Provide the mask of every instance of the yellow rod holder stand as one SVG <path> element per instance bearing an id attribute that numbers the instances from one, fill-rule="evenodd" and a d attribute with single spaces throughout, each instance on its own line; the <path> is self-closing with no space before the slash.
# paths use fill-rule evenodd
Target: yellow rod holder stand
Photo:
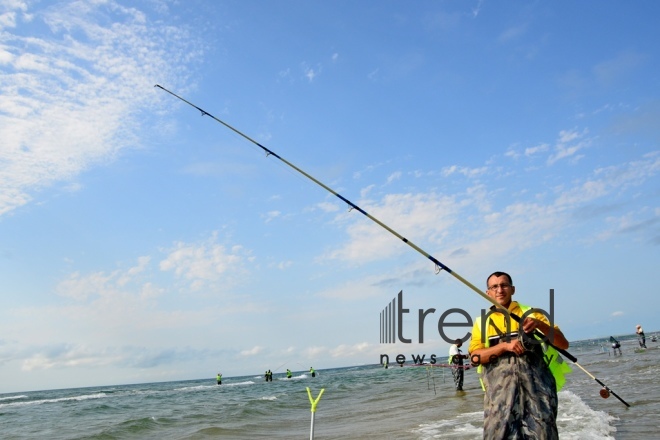
<path id="1" fill-rule="evenodd" d="M 310 440 L 313 440 L 314 434 L 314 418 L 318 403 L 325 390 L 326 389 L 322 389 L 318 395 L 315 400 L 312 396 L 310 388 L 306 387 L 307 392 L 308 396 L 311 406 L 311 419 L 310 436 Z"/>

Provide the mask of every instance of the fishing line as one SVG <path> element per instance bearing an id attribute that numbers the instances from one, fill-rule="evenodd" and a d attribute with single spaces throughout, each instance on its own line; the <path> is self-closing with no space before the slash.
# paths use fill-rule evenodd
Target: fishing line
<path id="1" fill-rule="evenodd" d="M 285 365 L 289 363 L 290 361 L 288 360 L 282 364 L 273 371 L 276 372 Z"/>
<path id="2" fill-rule="evenodd" d="M 180 96 L 161 86 L 156 83 L 155 87 L 159 88 L 201 112 L 201 116 L 208 116 L 258 147 L 265 152 L 267 156 L 273 156 L 283 163 L 326 190 L 338 198 L 349 206 L 350 210 L 356 210 L 386 230 L 432 262 L 435 266 L 436 274 L 443 270 L 450 274 L 460 282 L 489 302 L 500 309 L 500 305 L 496 301 L 460 275 L 415 244 L 382 222 L 365 211 L 360 207 L 344 197 L 314 177 L 242 132 Z M 577 359 L 567 351 L 554 346 L 546 339 L 543 341 L 552 346 L 560 353 L 570 360 L 582 370 L 602 386 L 605 390 L 613 395 L 629 408 L 630 405 L 594 376 L 577 363 Z M 508 315 L 521 325 L 521 318 L 513 314 Z M 537 332 L 537 336 L 544 337 L 540 332 Z"/>
<path id="3" fill-rule="evenodd" d="M 433 381 L 433 385 L 434 395 L 437 395 L 433 370 L 431 367 L 426 367 L 427 383 L 427 389 L 430 390 L 430 381 L 431 377 Z M 444 379 L 444 374 L 443 377 Z"/>

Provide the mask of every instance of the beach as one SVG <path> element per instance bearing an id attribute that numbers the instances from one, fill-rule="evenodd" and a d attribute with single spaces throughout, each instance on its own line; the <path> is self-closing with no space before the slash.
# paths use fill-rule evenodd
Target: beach
<path id="1" fill-rule="evenodd" d="M 274 372 L 273 382 L 266 382 L 261 374 L 223 378 L 222 386 L 215 383 L 215 371 L 206 379 L 148 384 L 140 384 L 0 394 L 0 430 L 3 439 L 200 439 L 214 438 L 245 439 L 251 438 L 296 439 L 310 438 L 311 408 L 307 387 L 314 398 L 325 388 L 314 417 L 314 439 L 321 439 L 476 439 L 481 438 L 483 395 L 474 368 L 466 371 L 464 393 L 456 393 L 449 368 L 391 364 L 387 370 L 378 364 L 332 369 L 317 368 L 318 375 L 313 379 L 307 371 L 294 370 L 293 378 L 286 379 L 283 371 Z M 659 350 L 656 342 L 647 341 L 648 350 L 638 352 L 635 336 L 619 337 L 624 355 L 614 356 L 606 339 L 573 342 L 569 350 L 583 367 L 606 384 L 632 406 L 627 408 L 613 396 L 603 400 L 599 394 L 600 386 L 590 377 L 575 366 L 559 396 L 558 430 L 562 439 L 657 439 L 660 426 L 657 416 L 660 411 Z"/>

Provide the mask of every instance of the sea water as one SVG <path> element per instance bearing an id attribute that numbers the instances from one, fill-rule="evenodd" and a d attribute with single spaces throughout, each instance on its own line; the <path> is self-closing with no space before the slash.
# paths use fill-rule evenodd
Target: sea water
<path id="1" fill-rule="evenodd" d="M 276 372 L 271 383 L 256 375 L 225 378 L 219 387 L 212 378 L 189 381 L 0 394 L 0 439 L 203 439 L 216 438 L 239 439 L 309 439 L 312 425 L 311 407 L 306 388 L 309 386 L 313 399 L 325 388 L 313 418 L 315 439 L 477 439 L 482 437 L 483 395 L 474 369 L 466 370 L 463 394 L 455 392 L 449 368 L 390 364 L 388 369 L 375 365 L 323 370 L 313 379 L 308 372 L 295 372 L 291 380 Z M 623 356 L 614 356 L 607 341 L 582 341 L 571 344 L 571 353 L 577 357 L 580 365 L 607 385 L 632 406 L 627 408 L 613 396 L 605 400 L 599 396 L 600 384 L 575 366 L 559 396 L 558 426 L 561 439 L 654 439 L 660 436 L 660 383 L 658 379 L 660 354 L 657 343 L 647 341 L 648 351 L 635 352 L 637 341 L 621 339 Z"/>

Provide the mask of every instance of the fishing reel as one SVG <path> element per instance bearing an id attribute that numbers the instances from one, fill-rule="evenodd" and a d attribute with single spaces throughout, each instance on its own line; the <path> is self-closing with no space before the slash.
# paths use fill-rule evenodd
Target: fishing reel
<path id="1" fill-rule="evenodd" d="M 603 387 L 600 391 L 600 396 L 604 399 L 606 399 L 610 397 L 610 391 L 605 387 Z"/>
<path id="2" fill-rule="evenodd" d="M 532 351 L 541 344 L 541 341 L 534 337 L 534 333 L 525 333 L 522 331 L 518 333 L 518 340 L 523 347 L 525 351 Z"/>

